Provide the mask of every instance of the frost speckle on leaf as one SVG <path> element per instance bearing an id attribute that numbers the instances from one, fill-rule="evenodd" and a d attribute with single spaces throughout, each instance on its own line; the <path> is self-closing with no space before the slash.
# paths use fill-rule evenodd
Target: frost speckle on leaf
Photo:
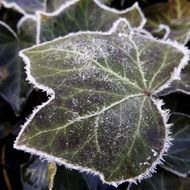
<path id="1" fill-rule="evenodd" d="M 161 109 L 162 101 L 155 99 L 153 93 L 169 81 L 174 68 L 180 64 L 178 71 L 187 63 L 188 59 L 185 48 L 179 48 L 171 42 L 166 42 L 154 39 L 146 34 L 139 33 L 129 27 L 123 18 L 115 23 L 113 27 L 108 33 L 94 32 L 82 32 L 70 35 L 23 51 L 21 55 L 27 63 L 27 71 L 29 80 L 39 88 L 45 89 L 52 95 L 50 100 L 35 111 L 25 125 L 15 143 L 15 147 L 27 151 L 43 156 L 81 171 L 89 171 L 94 173 L 100 175 L 102 180 L 115 185 L 122 183 L 124 181 L 130 181 L 134 182 L 151 176 L 151 173 L 155 171 L 156 165 L 162 162 L 162 156 L 170 145 L 170 135 L 169 126 L 167 123 L 168 112 Z M 120 27 L 120 22 L 125 23 L 126 27 L 125 32 Z"/>

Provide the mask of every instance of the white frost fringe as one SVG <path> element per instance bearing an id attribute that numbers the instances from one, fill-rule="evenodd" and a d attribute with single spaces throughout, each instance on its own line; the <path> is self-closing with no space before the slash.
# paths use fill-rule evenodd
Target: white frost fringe
<path id="1" fill-rule="evenodd" d="M 6 8 L 10 8 L 14 9 L 25 16 L 26 15 L 34 16 L 35 15 L 31 14 L 28 13 L 21 7 L 15 2 L 7 2 L 6 0 L 2 0 L 2 5 Z M 44 0 L 44 5 L 46 1 Z M 31 0 L 27 0 L 29 1 Z"/>
<path id="2" fill-rule="evenodd" d="M 170 34 L 171 34 L 171 30 L 169 26 L 164 24 L 161 24 L 157 27 L 159 28 L 154 31 L 157 32 L 162 32 L 160 31 L 165 30 L 165 34 L 162 39 L 165 40 L 167 40 Z"/>
<path id="3" fill-rule="evenodd" d="M 17 29 L 19 32 L 21 27 L 22 25 L 22 24 L 28 20 L 32 20 L 36 22 L 37 22 L 37 21 L 36 17 L 32 15 L 27 14 L 22 17 L 21 18 L 18 22 L 17 25 Z"/>
<path id="4" fill-rule="evenodd" d="M 36 22 L 37 22 L 37 19 L 35 15 L 30 14 L 26 13 L 24 9 L 23 9 L 18 5 L 14 2 L 9 3 L 4 0 L 5 1 L 2 1 L 3 6 L 6 8 L 11 8 L 16 10 L 20 13 L 23 14 L 23 15 L 18 22 L 16 26 L 17 27 L 17 31 L 20 32 L 20 29 L 23 23 L 30 19 Z M 11 27 L 6 24 L 7 23 L 2 24 L 4 22 L 0 21 L 1 24 L 3 25 L 7 25 L 4 27 L 7 27 L 16 38 L 18 38 L 17 34 L 11 29 Z"/>
<path id="5" fill-rule="evenodd" d="M 27 14 L 24 9 L 22 9 L 19 5 L 14 2 L 11 2 L 9 3 L 4 0 L 2 1 L 2 5 L 6 8 L 12 8 L 16 10 L 22 14 L 24 15 Z"/>
<path id="6" fill-rule="evenodd" d="M 18 37 L 14 30 L 8 25 L 4 22 L 2 21 L 0 21 L 0 25 L 1 25 L 7 29 L 17 40 L 18 38 Z"/>
<path id="7" fill-rule="evenodd" d="M 162 164 L 162 168 L 166 169 L 165 170 L 170 172 L 180 177 L 187 178 L 189 175 L 186 173 L 182 173 L 170 168 L 163 165 Z"/>
<path id="8" fill-rule="evenodd" d="M 58 16 L 60 14 L 65 10 L 69 8 L 71 6 L 82 0 L 71 0 L 69 1 L 68 1 L 59 8 L 56 10 L 52 12 L 46 13 L 48 12 L 38 11 L 36 12 L 37 20 L 37 29 L 36 44 L 40 44 L 40 39 L 41 21 L 41 16 L 39 15 L 44 15 L 50 17 Z M 126 14 L 128 12 L 132 11 L 133 9 L 137 9 L 142 19 L 141 23 L 140 24 L 136 29 L 142 29 L 146 23 L 147 21 L 144 15 L 144 14 L 139 6 L 137 2 L 135 3 L 130 7 L 124 10 L 119 11 L 119 10 L 112 8 L 109 7 L 104 4 L 99 0 L 91 0 L 93 1 L 101 8 L 107 11 L 118 14 L 123 15 L 121 14 Z"/>
<path id="9" fill-rule="evenodd" d="M 162 107 L 163 103 L 162 100 L 155 99 L 153 96 L 151 98 L 153 102 L 162 116 L 166 131 L 165 134 L 164 143 L 163 148 L 159 156 L 153 164 L 144 172 L 138 176 L 128 179 L 120 181 L 106 182 L 103 175 L 99 172 L 90 169 L 85 167 L 77 166 L 67 163 L 64 159 L 53 156 L 41 151 L 39 151 L 33 148 L 28 147 L 24 145 L 19 145 L 17 144 L 21 135 L 22 135 L 28 125 L 40 109 L 41 109 L 49 103 L 55 98 L 55 94 L 54 90 L 48 87 L 38 83 L 35 80 L 31 75 L 30 70 L 30 62 L 29 58 L 21 50 L 20 55 L 23 59 L 25 61 L 26 65 L 27 80 L 36 87 L 45 91 L 46 91 L 49 96 L 49 100 L 36 108 L 27 120 L 25 124 L 23 125 L 21 130 L 14 144 L 14 148 L 37 155 L 48 160 L 52 162 L 53 161 L 72 169 L 76 169 L 82 172 L 84 171 L 99 176 L 103 183 L 111 184 L 116 187 L 120 184 L 124 182 L 131 182 L 136 183 L 146 178 L 151 177 L 156 170 L 156 165 L 163 163 L 163 156 L 168 150 L 171 145 L 171 141 L 172 139 L 170 135 L 170 130 L 171 124 L 167 124 L 169 116 L 169 110 L 163 110 Z M 176 68 L 172 74 L 170 79 L 161 87 L 155 92 L 158 92 L 163 89 L 169 86 L 172 81 L 177 78 L 180 78 L 181 69 L 188 63 L 189 57 L 189 52 L 184 46 L 170 40 L 165 41 L 156 39 L 147 33 L 143 36 L 146 38 L 157 41 L 157 42 L 170 45 L 174 47 L 184 54 L 184 56 L 179 65 L 180 66 Z M 118 19 L 113 25 L 113 27 L 107 32 L 81 32 L 70 34 L 60 39 L 63 39 L 75 35 L 83 33 L 96 34 L 109 35 L 117 31 L 117 26 L 123 22 L 128 26 L 128 28 L 132 30 L 129 25 L 126 19 Z M 52 42 L 46 42 L 42 44 L 47 44 Z M 60 38 L 53 40 L 54 42 Z M 28 48 L 28 50 L 32 48 Z"/>

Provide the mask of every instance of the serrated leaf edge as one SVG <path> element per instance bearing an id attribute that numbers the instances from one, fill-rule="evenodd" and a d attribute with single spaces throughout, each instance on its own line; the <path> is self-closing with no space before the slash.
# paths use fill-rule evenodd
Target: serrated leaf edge
<path id="1" fill-rule="evenodd" d="M 41 22 L 41 18 L 40 14 L 50 17 L 53 17 L 58 15 L 66 9 L 67 9 L 71 6 L 80 1 L 82 0 L 70 0 L 65 3 L 60 7 L 56 10 L 52 12 L 36 11 L 37 23 L 37 31 L 36 40 L 36 44 L 40 44 L 40 38 Z M 91 0 L 95 3 L 101 8 L 104 10 L 114 13 L 120 14 L 124 14 L 131 11 L 132 10 L 136 8 L 139 12 L 142 18 L 142 22 L 141 23 L 137 29 L 142 29 L 146 23 L 147 21 L 147 20 L 144 15 L 144 14 L 139 6 L 138 2 L 134 3 L 131 7 L 127 8 L 124 10 L 119 10 L 112 8 L 109 7 L 101 2 L 102 1 L 96 0 Z"/>
<path id="2" fill-rule="evenodd" d="M 171 85 L 172 81 L 177 80 L 181 80 L 181 72 L 183 68 L 187 65 L 190 58 L 190 50 L 182 44 L 181 44 L 176 41 L 170 40 L 172 39 L 163 40 L 157 39 L 157 41 L 158 41 L 165 44 L 169 44 L 171 45 L 180 51 L 184 54 L 184 56 L 181 61 L 179 65 L 176 67 L 174 67 L 174 71 L 171 74 L 171 76 L 169 80 L 163 85 L 156 90 L 155 91 L 153 94 L 157 94 L 161 92 L 163 90 L 167 88 Z"/>
<path id="3" fill-rule="evenodd" d="M 46 159 L 51 162 L 55 162 L 61 165 L 65 165 L 68 168 L 75 169 L 81 172 L 85 172 L 93 174 L 99 176 L 103 183 L 107 183 L 116 187 L 120 184 L 124 182 L 129 182 L 136 183 L 141 181 L 152 176 L 152 173 L 156 172 L 156 166 L 162 164 L 164 160 L 163 156 L 168 150 L 172 143 L 171 144 L 172 139 L 170 135 L 170 130 L 171 124 L 167 124 L 169 116 L 169 110 L 162 110 L 163 101 L 155 98 L 151 95 L 151 99 L 157 108 L 163 119 L 164 124 L 166 129 L 163 148 L 161 151 L 159 156 L 153 164 L 144 172 L 138 176 L 128 179 L 120 181 L 114 182 L 108 182 L 104 180 L 104 176 L 100 172 L 92 170 L 88 168 L 73 165 L 60 158 L 50 155 L 42 151 L 39 151 L 33 148 L 30 148 L 24 145 L 17 145 L 17 142 L 27 126 L 31 121 L 37 113 L 40 110 L 51 102 L 55 98 L 55 94 L 54 90 L 48 87 L 41 84 L 37 83 L 30 73 L 30 61 L 28 57 L 22 52 L 28 50 L 36 46 L 32 47 L 19 52 L 20 57 L 22 57 L 26 65 L 25 67 L 27 75 L 27 80 L 37 88 L 42 90 L 46 92 L 49 97 L 48 101 L 43 103 L 35 108 L 32 113 L 27 119 L 21 130 L 14 143 L 14 148 L 28 152 Z M 180 51 L 184 53 L 184 56 L 179 65 L 179 68 L 175 68 L 175 69 L 171 77 L 161 89 L 168 87 L 171 82 L 175 77 L 180 75 L 181 70 L 188 62 L 189 56 L 189 52 L 184 46 L 170 40 L 165 41 L 156 39 L 148 35 L 146 37 L 161 43 L 164 44 L 170 45 L 176 48 Z M 61 39 L 75 35 L 84 33 L 108 35 L 116 32 L 117 27 L 119 23 L 124 21 L 128 26 L 132 30 L 133 30 L 128 23 L 126 19 L 121 18 L 114 22 L 113 27 L 107 32 L 88 32 L 90 31 L 82 32 L 72 33 L 66 36 L 61 38 Z M 49 42 L 41 43 L 43 44 L 47 44 L 55 41 L 60 39 L 60 37 Z"/>

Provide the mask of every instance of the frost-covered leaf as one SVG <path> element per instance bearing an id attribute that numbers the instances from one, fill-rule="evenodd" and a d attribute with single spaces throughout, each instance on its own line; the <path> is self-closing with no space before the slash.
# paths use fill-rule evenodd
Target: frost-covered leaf
<path id="1" fill-rule="evenodd" d="M 189 41 L 190 37 L 190 1 L 188 0 L 170 0 L 169 2 L 163 3 L 158 3 L 154 5 L 150 6 L 146 9 L 145 10 L 145 15 L 148 21 L 146 27 L 154 33 L 160 24 L 165 24 L 169 26 L 171 30 L 171 32 L 169 36 L 169 38 L 173 39 L 185 44 Z"/>
<path id="2" fill-rule="evenodd" d="M 18 33 L 16 33 L 5 23 L 1 21 L 0 22 L 0 76 L 0 94 L 12 107 L 12 108 L 17 116 L 19 114 L 24 103 L 30 92 L 30 87 L 26 82 L 25 80 L 24 80 L 26 76 L 24 72 L 24 64 L 22 60 L 18 55 L 18 52 L 22 49 L 27 47 L 30 46 L 36 42 L 34 40 L 35 32 L 28 36 L 28 31 L 32 29 L 26 27 L 23 31 L 23 26 L 21 22 L 20 24 Z M 27 18 L 23 23 L 30 22 L 31 25 L 30 19 L 32 18 Z"/>
<path id="3" fill-rule="evenodd" d="M 3 3 L 4 6 L 8 8 L 13 8 L 20 12 L 24 14 L 30 13 L 31 14 L 36 12 L 34 11 L 40 10 L 44 10 L 45 6 L 45 0 L 4 0 Z"/>
<path id="4" fill-rule="evenodd" d="M 180 79 L 176 80 L 173 81 L 170 86 L 166 89 L 165 89 L 158 94 L 161 95 L 166 95 L 176 92 L 181 92 L 186 94 L 190 94 L 190 64 L 188 64 L 182 71 L 180 77 Z"/>
<path id="5" fill-rule="evenodd" d="M 23 186 L 23 190 L 48 190 L 48 165 L 47 161 L 43 161 L 38 158 L 33 156 L 28 163 L 22 165 L 21 167 L 21 171 L 22 177 L 21 175 Z"/>
<path id="6" fill-rule="evenodd" d="M 42 13 L 44 12 L 39 13 L 38 25 L 39 35 L 36 40 L 42 42 L 51 40 L 57 38 L 55 37 L 63 36 L 72 32 L 84 31 L 88 30 L 93 31 L 105 31 L 109 30 L 113 22 L 120 17 L 123 17 L 128 19 L 132 27 L 143 27 L 146 21 L 137 3 L 130 8 L 123 11 L 118 11 L 114 9 L 108 7 L 99 2 L 99 0 L 72 0 L 60 7 L 59 10 L 52 13 Z"/>
<path id="7" fill-rule="evenodd" d="M 127 30 L 127 21 L 123 19 L 119 19 L 108 33 L 88 32 L 84 32 L 70 35 L 26 50 L 21 54 L 27 64 L 28 79 L 38 87 L 47 91 L 50 97 L 49 101 L 45 103 L 33 113 L 29 121 L 25 125 L 16 141 L 15 147 L 27 151 L 52 159 L 64 164 L 68 164 L 69 167 L 93 172 L 98 174 L 108 182 L 115 182 L 119 183 L 126 180 L 132 180 L 141 179 L 150 175 L 159 161 L 163 153 L 168 148 L 168 127 L 165 126 L 166 122 L 166 114 L 161 109 L 161 102 L 154 97 L 156 91 L 170 79 L 172 70 L 180 64 L 179 68 L 175 70 L 175 74 L 179 72 L 181 67 L 185 64 L 188 58 L 186 50 L 181 46 L 178 47 L 172 43 L 159 41 L 152 38 L 148 35 L 139 33 L 129 27 Z"/>
<path id="8" fill-rule="evenodd" d="M 182 176 L 188 176 L 190 173 L 190 126 L 190 117 L 187 115 L 177 113 L 172 115 L 170 119 L 170 122 L 175 124 L 172 127 L 172 137 L 175 139 L 172 141 L 173 145 L 169 150 L 169 151 L 164 157 L 165 161 L 164 166 L 165 169 L 166 167 L 169 171 L 173 171 L 172 172 Z"/>
<path id="9" fill-rule="evenodd" d="M 54 1 L 50 0 L 46 0 L 46 12 L 52 12 L 56 10 L 65 3 L 70 1 L 74 1 L 72 0 L 52 0 Z"/>
<path id="10" fill-rule="evenodd" d="M 131 188 L 127 188 L 130 190 L 189 190 L 190 184 L 190 179 L 188 178 L 183 178 L 175 175 L 169 172 L 162 170 L 160 170 L 149 179 L 148 180 L 144 180 L 143 182 L 136 185 L 131 185 Z"/>

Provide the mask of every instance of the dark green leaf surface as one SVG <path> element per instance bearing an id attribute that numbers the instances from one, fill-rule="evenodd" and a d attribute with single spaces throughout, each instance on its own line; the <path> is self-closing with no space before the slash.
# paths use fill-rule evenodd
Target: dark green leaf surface
<path id="1" fill-rule="evenodd" d="M 18 56 L 18 52 L 22 49 L 31 45 L 35 43 L 34 39 L 36 39 L 32 36 L 35 36 L 35 32 L 29 36 L 28 35 L 27 37 L 29 29 L 31 32 L 30 28 L 26 28 L 24 32 L 22 23 L 19 29 L 20 31 L 16 33 L 6 24 L 4 22 L 0 22 L 0 95 L 8 102 L 9 102 L 16 115 L 18 115 L 19 114 L 24 103 L 30 92 L 30 88 L 31 88 L 25 81 L 26 76 L 24 72 L 24 65 L 22 59 Z M 23 22 L 25 25 L 28 21 L 31 24 L 30 18 Z"/>
<path id="2" fill-rule="evenodd" d="M 170 122 L 175 124 L 172 127 L 172 132 L 174 140 L 172 141 L 173 145 L 169 150 L 169 151 L 164 157 L 165 161 L 164 166 L 175 173 L 178 173 L 179 175 L 186 176 L 190 173 L 190 118 L 188 115 L 180 114 L 176 114 L 172 114 L 172 115 L 170 119 Z"/>
<path id="3" fill-rule="evenodd" d="M 130 190 L 189 190 L 190 184 L 190 180 L 189 178 L 185 178 L 179 177 L 169 172 L 162 170 L 160 170 L 160 171 L 153 175 L 154 176 L 147 180 L 145 180 L 137 185 L 132 185 L 131 188 L 127 188 Z"/>
<path id="4" fill-rule="evenodd" d="M 184 55 L 180 50 L 171 45 L 156 40 L 141 34 L 139 34 L 130 29 L 120 30 L 126 27 L 126 21 L 120 21 L 119 26 L 115 32 L 111 33 L 81 33 L 67 36 L 45 44 L 24 51 L 25 59 L 30 59 L 30 72 L 37 82 L 55 90 L 55 99 L 44 108 L 39 111 L 29 125 L 22 133 L 17 140 L 15 147 L 36 153 L 35 149 L 53 156 L 59 158 L 60 162 L 72 163 L 72 167 L 77 165 L 81 168 L 89 168 L 94 171 L 98 171 L 103 174 L 107 182 L 120 181 L 137 177 L 142 178 L 149 174 L 151 165 L 155 166 L 155 161 L 159 159 L 160 153 L 166 145 L 164 140 L 166 136 L 166 129 L 164 125 L 163 119 L 159 111 L 159 106 L 154 105 L 152 101 L 154 98 L 149 96 L 169 79 L 174 66 L 179 64 Z M 52 91 L 50 90 L 50 94 L 52 97 Z M 148 49 L 151 51 L 144 51 Z"/>
<path id="5" fill-rule="evenodd" d="M 28 163 L 25 164 L 21 166 L 21 170 L 23 186 L 23 190 L 48 190 L 48 165 L 47 161 L 43 161 L 38 158 L 33 156 Z"/>
<path id="6" fill-rule="evenodd" d="M 101 8 L 99 4 L 101 3 L 97 0 L 76 0 L 75 2 L 73 1 L 72 5 L 64 7 L 61 11 L 51 14 L 43 13 L 39 14 L 40 20 L 39 19 L 40 29 L 38 38 L 40 42 L 48 41 L 57 38 L 55 37 L 63 36 L 72 32 L 84 31 L 88 30 L 93 31 L 105 31 L 109 30 L 113 22 L 120 17 L 123 17 L 128 19 L 132 27 L 138 27 L 144 23 L 144 20 L 136 5 L 129 11 L 125 11 L 121 12 L 111 9 L 107 7 Z M 98 4 L 95 3 L 98 2 Z"/>
<path id="7" fill-rule="evenodd" d="M 154 31 L 158 28 L 159 24 L 165 24 L 169 26 L 171 30 L 171 32 L 169 36 L 169 38 L 173 39 L 185 44 L 189 41 L 190 37 L 190 2 L 187 0 L 172 0 L 167 3 L 158 3 L 154 5 L 150 6 L 146 9 L 145 10 L 145 15 L 147 18 L 148 22 L 146 27 L 154 33 Z"/>

